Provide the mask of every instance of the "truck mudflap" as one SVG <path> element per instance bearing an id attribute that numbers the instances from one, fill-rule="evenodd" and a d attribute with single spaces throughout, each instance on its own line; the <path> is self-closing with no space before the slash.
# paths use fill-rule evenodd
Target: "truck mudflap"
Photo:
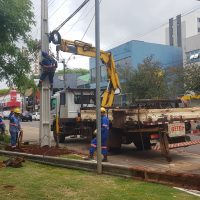
<path id="1" fill-rule="evenodd" d="M 183 147 L 187 147 L 188 146 L 200 144 L 200 140 L 193 140 L 195 141 L 182 142 L 180 143 L 168 144 L 169 149 L 171 149 Z M 160 145 L 159 143 L 157 144 L 156 145 L 151 147 L 152 150 L 160 151 L 161 150 Z"/>
<path id="2" fill-rule="evenodd" d="M 194 130 L 193 129 L 190 133 L 192 134 L 190 135 L 200 136 L 200 130 L 198 129 Z"/>

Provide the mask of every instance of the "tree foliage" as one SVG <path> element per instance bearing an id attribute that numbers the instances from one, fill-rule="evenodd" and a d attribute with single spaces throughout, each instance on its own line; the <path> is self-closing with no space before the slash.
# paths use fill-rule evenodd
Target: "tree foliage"
<path id="1" fill-rule="evenodd" d="M 23 80 L 25 79 L 27 75 L 30 71 L 30 61 L 27 55 L 24 55 L 21 49 L 19 44 L 27 45 L 27 40 L 29 36 L 28 34 L 31 29 L 31 27 L 34 23 L 33 18 L 34 16 L 32 10 L 32 5 L 31 0 L 20 0 L 10 1 L 0 0 L 0 25 L 1 23 L 0 30 L 0 80 L 6 80 L 9 86 L 16 85 L 17 87 L 23 84 Z"/>
<path id="2" fill-rule="evenodd" d="M 188 65 L 184 67 L 184 76 L 185 90 L 188 91 L 192 91 L 196 93 L 200 94 L 200 66 L 197 64 L 190 64 L 192 65 Z"/>
<path id="3" fill-rule="evenodd" d="M 184 68 L 181 66 L 177 66 L 179 67 L 168 67 L 165 71 L 165 77 L 167 85 L 168 89 L 167 87 L 168 93 L 168 97 L 172 98 L 176 98 L 178 96 L 185 93 L 184 84 Z"/>
<path id="4" fill-rule="evenodd" d="M 132 93 L 133 97 L 133 98 L 142 99 L 146 99 L 159 98 L 166 97 L 167 89 L 166 83 L 165 80 L 165 75 L 164 71 L 160 65 L 160 63 L 154 60 L 152 56 L 144 59 L 143 63 L 138 65 L 138 68 L 133 70 L 129 76 L 128 80 L 127 81 L 127 91 L 128 93 Z"/>
<path id="5" fill-rule="evenodd" d="M 2 95 L 9 94 L 7 93 L 11 90 L 9 89 L 1 89 L 0 92 L 0 96 Z"/>
<path id="6" fill-rule="evenodd" d="M 81 68 L 78 68 L 70 69 L 69 68 L 65 70 L 66 75 L 67 74 L 71 74 L 76 73 L 77 74 L 84 75 L 89 73 L 89 70 Z M 62 70 L 58 70 L 60 71 L 56 72 L 57 74 L 62 75 L 64 74 L 64 71 Z"/>

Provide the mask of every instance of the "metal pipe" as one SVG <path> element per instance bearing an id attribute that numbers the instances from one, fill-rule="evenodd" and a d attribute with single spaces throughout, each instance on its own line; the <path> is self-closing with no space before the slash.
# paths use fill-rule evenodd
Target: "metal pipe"
<path id="1" fill-rule="evenodd" d="M 99 0 L 95 0 L 95 34 L 96 52 L 96 117 L 97 135 L 97 171 L 100 175 L 102 172 L 101 147 L 101 117 L 100 108 L 101 104 L 100 93 L 100 25 L 99 20 L 100 16 L 99 5 Z"/>

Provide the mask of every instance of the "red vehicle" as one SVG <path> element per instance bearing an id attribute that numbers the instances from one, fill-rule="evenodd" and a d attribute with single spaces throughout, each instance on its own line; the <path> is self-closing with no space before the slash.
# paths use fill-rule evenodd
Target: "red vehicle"
<path id="1" fill-rule="evenodd" d="M 17 107 L 21 108 L 22 106 L 22 98 L 20 94 L 21 93 L 19 93 L 15 90 L 11 90 L 7 93 L 9 94 L 2 95 L 0 98 L 0 107 L 2 114 L 4 118 L 8 118 L 8 114 L 9 115 L 11 110 Z"/>

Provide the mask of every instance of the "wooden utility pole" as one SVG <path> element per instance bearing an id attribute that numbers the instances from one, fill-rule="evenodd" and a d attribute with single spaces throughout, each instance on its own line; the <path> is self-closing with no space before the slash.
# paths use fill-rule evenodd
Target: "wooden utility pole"
<path id="1" fill-rule="evenodd" d="M 40 130 L 39 139 L 40 145 L 41 147 L 46 146 L 51 146 L 50 124 L 50 87 L 49 80 L 47 80 L 45 79 L 42 84 L 42 86 L 40 92 Z M 48 0 L 41 0 L 41 50 L 47 52 L 48 52 L 49 48 L 48 29 Z M 42 71 L 41 69 L 40 72 Z"/>

